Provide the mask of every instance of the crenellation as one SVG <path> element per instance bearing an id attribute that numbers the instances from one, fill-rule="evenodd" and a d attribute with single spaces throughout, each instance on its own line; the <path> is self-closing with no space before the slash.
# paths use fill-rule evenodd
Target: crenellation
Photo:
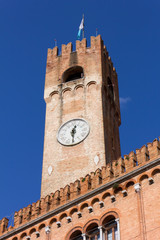
<path id="1" fill-rule="evenodd" d="M 55 205 L 59 205 L 60 203 L 60 192 L 61 191 L 57 190 L 54 195 L 55 203 Z"/>
<path id="2" fill-rule="evenodd" d="M 41 200 L 38 200 L 35 205 L 35 214 L 38 215 L 41 213 Z"/>
<path id="3" fill-rule="evenodd" d="M 96 185 L 97 187 L 98 179 L 96 173 L 97 172 L 92 172 L 90 173 L 91 175 L 91 189 L 95 189 Z"/>
<path id="4" fill-rule="evenodd" d="M 50 197 L 51 199 L 50 195 L 47 195 L 44 200 L 45 206 L 46 211 L 49 211 L 51 203 L 51 201 Z"/>
<path id="5" fill-rule="evenodd" d="M 49 60 L 52 55 L 53 51 L 53 49 L 48 48 L 47 60 Z"/>
<path id="6" fill-rule="evenodd" d="M 64 200 L 65 201 L 70 199 L 70 186 L 68 185 L 66 185 L 63 190 Z"/>
<path id="7" fill-rule="evenodd" d="M 150 157 L 150 158 L 154 158 L 154 156 L 156 156 L 160 154 L 160 141 L 157 139 L 156 139 L 151 143 L 149 143 L 147 144 Z"/>
<path id="8" fill-rule="evenodd" d="M 103 50 L 103 43 L 102 39 L 100 35 L 96 36 L 98 37 L 91 36 L 91 51 L 96 51 L 100 50 L 100 52 L 102 48 Z"/>
<path id="9" fill-rule="evenodd" d="M 130 169 L 132 166 L 133 168 L 133 161 L 131 161 L 131 158 L 130 160 L 129 155 L 124 155 L 124 163 L 126 170 L 126 171 Z"/>
<path id="10" fill-rule="evenodd" d="M 61 49 L 61 51 L 62 57 L 68 55 L 72 52 L 72 48 L 73 48 L 71 41 L 70 43 L 66 44 L 68 45 L 62 44 Z"/>
<path id="11" fill-rule="evenodd" d="M 64 188 L 60 188 L 60 204 L 64 202 L 65 202 Z"/>
<path id="12" fill-rule="evenodd" d="M 114 176 L 114 169 L 112 165 L 113 164 L 108 163 L 107 172 L 108 170 L 108 179 L 112 179 Z"/>
<path id="13" fill-rule="evenodd" d="M 107 176 L 106 171 L 106 166 L 102 166 L 102 168 L 100 169 L 102 169 L 101 173 L 102 177 L 102 182 L 104 182 Z"/>
<path id="14" fill-rule="evenodd" d="M 92 187 L 92 182 L 91 175 L 87 174 L 85 178 L 82 179 L 81 187 L 82 191 L 83 194 L 84 192 L 90 190 Z"/>
<path id="15" fill-rule="evenodd" d="M 73 199 L 74 199 L 75 195 L 76 197 L 75 184 L 74 183 L 70 183 L 70 198 Z"/>
<path id="16" fill-rule="evenodd" d="M 0 221 L 0 234 L 2 234 L 8 230 L 8 227 L 9 219 L 5 217 L 1 220 Z"/>
<path id="17" fill-rule="evenodd" d="M 84 37 L 84 39 L 82 39 L 82 41 L 77 40 L 76 43 L 76 51 L 79 53 L 85 53 L 86 51 L 87 45 L 87 41 Z"/>
<path id="18" fill-rule="evenodd" d="M 52 49 L 49 48 L 48 50 L 47 57 L 47 64 L 49 63 L 53 63 L 52 62 L 55 56 L 56 58 L 58 55 L 58 47 L 55 47 Z"/>
<path id="19" fill-rule="evenodd" d="M 47 208 L 46 209 L 46 205 L 45 198 L 41 198 L 41 214 L 44 214 L 45 213 Z"/>
<path id="20" fill-rule="evenodd" d="M 124 158 L 121 158 L 121 173 L 127 172 L 126 171 L 125 162 Z"/>
<path id="21" fill-rule="evenodd" d="M 108 59 L 108 53 L 107 49 L 105 45 L 103 45 L 103 51 L 105 55 L 106 59 Z"/>
<path id="22" fill-rule="evenodd" d="M 83 193 L 87 191 L 88 191 L 88 178 L 89 180 L 88 174 L 86 177 L 82 178 L 80 178 L 81 192 Z"/>
<path id="23" fill-rule="evenodd" d="M 95 172 L 94 174 L 95 176 L 96 186 L 100 185 L 102 182 L 102 171 L 99 167 Z"/>
<path id="24" fill-rule="evenodd" d="M 121 172 L 121 158 L 117 159 L 119 160 L 113 162 L 114 176 L 115 177 L 116 177 L 120 176 Z"/>
<path id="25" fill-rule="evenodd" d="M 14 226 L 16 227 L 20 225 L 23 221 L 23 209 L 21 209 L 17 212 L 15 212 L 14 217 Z"/>
<path id="26" fill-rule="evenodd" d="M 32 218 L 34 218 L 40 214 L 41 208 L 41 204 L 40 206 L 41 202 L 39 199 L 38 201 L 32 204 Z"/>
<path id="27" fill-rule="evenodd" d="M 29 219 L 30 221 L 29 216 L 29 206 L 25 207 L 23 209 L 23 215 L 22 222 L 24 223 L 28 221 Z"/>
<path id="28" fill-rule="evenodd" d="M 138 164 L 139 165 L 145 164 L 145 162 L 149 160 L 149 154 L 148 149 L 146 145 L 145 145 L 140 148 L 142 149 L 136 149 L 136 152 Z"/>
<path id="29" fill-rule="evenodd" d="M 59 50 L 57 46 L 55 46 L 52 50 L 52 55 L 53 57 L 57 57 L 58 55 Z"/>
<path id="30" fill-rule="evenodd" d="M 102 39 L 100 35 L 96 36 L 98 37 L 91 36 L 91 46 L 88 48 L 87 47 L 87 40 L 85 38 L 80 41 L 78 39 L 76 42 L 76 52 L 79 53 L 85 53 L 87 48 L 88 50 L 89 48 L 92 51 L 103 49 L 103 43 Z M 57 56 L 61 58 L 64 56 L 71 55 L 69 54 L 73 53 L 73 46 L 71 42 L 66 45 L 67 44 L 62 44 L 61 47 L 61 55 L 58 55 L 59 50 L 57 46 L 52 49 L 49 48 L 48 50 L 47 57 L 47 66 L 48 68 Z M 107 55 L 108 58 L 108 53 L 106 49 L 107 48 L 104 48 Z"/>
<path id="31" fill-rule="evenodd" d="M 81 187 L 80 182 L 81 181 L 77 180 L 75 182 L 70 184 L 70 196 L 71 194 L 70 198 L 73 199 L 78 196 L 81 192 Z"/>

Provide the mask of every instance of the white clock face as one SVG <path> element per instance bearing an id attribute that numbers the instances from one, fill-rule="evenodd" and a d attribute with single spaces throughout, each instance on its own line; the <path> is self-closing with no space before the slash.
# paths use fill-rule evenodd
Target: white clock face
<path id="1" fill-rule="evenodd" d="M 81 142 L 88 136 L 89 132 L 89 124 L 83 119 L 73 119 L 63 124 L 60 128 L 58 132 L 57 138 L 59 142 L 63 145 L 69 146 L 77 144 Z"/>

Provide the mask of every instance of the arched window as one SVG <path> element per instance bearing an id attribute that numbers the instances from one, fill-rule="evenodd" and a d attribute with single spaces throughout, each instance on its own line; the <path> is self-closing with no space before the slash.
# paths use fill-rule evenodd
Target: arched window
<path id="1" fill-rule="evenodd" d="M 84 74 L 83 69 L 81 66 L 76 66 L 72 67 L 68 69 L 64 72 L 62 76 L 62 80 L 63 82 L 67 82 L 83 78 Z"/>
<path id="2" fill-rule="evenodd" d="M 97 223 L 93 223 L 89 225 L 86 230 L 86 237 L 87 235 L 86 239 L 89 240 L 100 240 L 100 235 Z"/>
<path id="3" fill-rule="evenodd" d="M 76 230 L 76 231 L 72 233 L 69 239 L 70 240 L 82 240 L 83 239 L 82 234 L 83 233 L 79 230 Z"/>
<path id="4" fill-rule="evenodd" d="M 104 231 L 105 240 L 118 240 L 119 238 L 119 232 L 118 232 L 119 230 L 117 224 L 117 222 L 114 216 L 112 215 L 107 216 L 103 221 L 102 224 Z"/>

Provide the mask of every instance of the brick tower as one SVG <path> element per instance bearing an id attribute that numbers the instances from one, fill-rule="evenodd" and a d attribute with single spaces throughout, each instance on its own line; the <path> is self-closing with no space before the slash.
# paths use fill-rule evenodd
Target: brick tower
<path id="1" fill-rule="evenodd" d="M 91 37 L 91 47 L 87 48 L 85 39 L 76 42 L 76 51 L 72 52 L 72 45 L 62 46 L 62 55 L 58 56 L 58 49 L 49 50 L 48 54 L 45 91 L 45 99 L 47 104 L 45 134 L 42 186 L 42 197 L 35 202 L 14 212 L 14 222 L 12 213 L 10 219 L 5 217 L 0 220 L 0 240 L 117 240 L 160 240 L 160 203 L 159 199 L 160 193 L 160 139 L 147 144 L 123 157 L 120 157 L 119 132 L 120 118 L 117 76 L 100 36 Z"/>
<path id="2" fill-rule="evenodd" d="M 120 151 L 119 128 L 121 122 L 120 117 L 120 112 L 118 86 L 117 75 L 107 51 L 100 36 L 95 37 L 91 37 L 91 45 L 88 49 L 86 45 L 86 39 L 76 42 L 76 51 L 72 52 L 72 44 L 62 45 L 61 55 L 58 55 L 58 48 L 56 47 L 52 50 L 48 50 L 47 62 L 44 97 L 46 102 L 46 113 L 45 132 L 43 162 L 41 195 L 42 197 L 73 182 L 78 178 L 85 175 L 89 172 L 94 171 L 99 167 L 104 166 L 109 162 L 120 157 L 121 153 Z"/>

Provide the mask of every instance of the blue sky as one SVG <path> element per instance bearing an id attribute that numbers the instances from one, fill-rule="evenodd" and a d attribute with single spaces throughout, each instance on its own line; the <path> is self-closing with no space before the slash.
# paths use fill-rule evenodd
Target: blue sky
<path id="1" fill-rule="evenodd" d="M 151 1 L 147 0 L 136 1 L 120 0 L 86 0 L 76 1 L 71 0 L 67 1 L 61 0 L 57 1 L 51 0 L 1 0 L 0 9 L 0 68 L 1 90 L 0 99 L 1 107 L 0 142 L 1 156 L 0 179 L 1 184 L 0 203 L 0 219 L 5 216 L 12 218 L 14 212 L 39 199 L 40 192 L 45 116 L 45 104 L 43 98 L 47 48 L 54 48 L 54 39 L 56 39 L 59 47 L 64 43 L 73 42 L 75 44 L 77 33 L 83 12 L 85 16 L 85 35 L 90 46 L 90 36 L 96 34 L 96 28 L 98 28 L 98 33 L 101 34 L 118 74 L 121 105 L 121 112 L 122 124 L 120 128 L 120 134 L 122 155 L 127 154 L 131 151 L 135 150 L 148 142 L 152 141 L 160 135 L 159 119 L 159 100 L 160 78 L 159 72 L 160 66 L 160 13 L 160 0 L 155 0 Z"/>

